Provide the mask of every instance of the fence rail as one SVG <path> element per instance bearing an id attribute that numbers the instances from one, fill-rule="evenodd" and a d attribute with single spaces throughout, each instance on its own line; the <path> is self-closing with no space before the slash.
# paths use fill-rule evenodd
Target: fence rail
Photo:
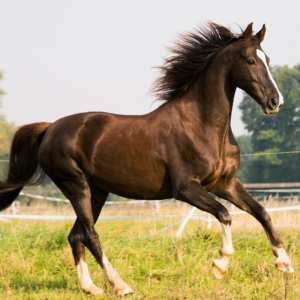
<path id="1" fill-rule="evenodd" d="M 219 222 L 215 219 L 211 219 L 210 214 L 206 213 L 198 214 L 194 214 L 196 209 L 194 206 L 188 214 L 178 215 L 143 215 L 121 216 L 99 216 L 98 220 L 119 220 L 142 219 L 169 218 L 182 218 L 181 220 L 158 231 L 154 233 L 150 234 L 150 236 L 160 233 L 172 227 L 181 223 L 181 225 L 176 235 L 177 239 L 181 234 L 189 219 L 200 220 L 208 222 L 208 228 L 211 228 L 211 222 Z M 49 220 L 73 220 L 77 218 L 75 215 L 65 216 L 67 215 L 24 215 L 4 214 L 0 214 L 0 220 L 6 222 L 11 222 L 5 219 L 17 219 L 40 220 L 46 221 Z M 266 211 L 268 212 L 272 212 L 291 211 L 300 210 L 300 206 L 285 206 L 287 207 L 267 208 Z M 286 224 L 274 224 L 275 227 L 300 228 L 300 225 Z M 230 214 L 244 214 L 247 212 L 241 211 L 236 212 L 230 212 Z M 259 225 L 258 223 L 248 223 L 246 224 Z M 233 222 L 236 223 L 246 223 L 244 222 Z M 208 218 L 204 218 L 205 215 Z M 27 230 L 27 228 L 22 228 Z"/>
<path id="2" fill-rule="evenodd" d="M 294 190 L 280 190 L 278 189 L 289 188 L 300 188 L 300 182 L 293 182 L 289 183 L 244 183 L 243 186 L 247 189 L 261 189 L 276 188 L 279 190 L 253 190 L 251 191 L 260 192 L 288 192 L 286 193 L 293 192 L 299 192 L 300 194 L 300 189 Z M 51 190 L 39 189 L 37 190 L 23 190 L 23 192 L 19 194 L 22 195 L 26 195 L 31 197 L 35 197 L 40 194 L 59 194 L 62 192 L 61 191 L 57 189 L 55 190 Z M 138 201 L 144 201 L 142 200 L 135 200 Z M 50 197 L 44 197 L 47 198 L 52 198 Z"/>
<path id="3" fill-rule="evenodd" d="M 300 182 L 294 182 L 290 183 L 247 183 L 243 184 L 245 188 L 280 188 L 293 188 L 300 187 Z"/>

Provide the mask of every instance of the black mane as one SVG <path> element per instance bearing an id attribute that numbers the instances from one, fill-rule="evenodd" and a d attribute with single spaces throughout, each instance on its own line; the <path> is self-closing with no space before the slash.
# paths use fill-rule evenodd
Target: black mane
<path id="1" fill-rule="evenodd" d="M 173 47 L 168 49 L 170 50 L 170 56 L 166 58 L 162 67 L 160 67 L 162 74 L 153 84 L 153 91 L 158 100 L 164 100 L 169 101 L 180 97 L 184 94 L 195 79 L 202 71 L 212 56 L 221 49 L 233 42 L 243 38 L 243 30 L 240 34 L 236 34 L 227 28 L 212 22 L 207 23 L 199 26 L 194 33 L 181 34 Z"/>

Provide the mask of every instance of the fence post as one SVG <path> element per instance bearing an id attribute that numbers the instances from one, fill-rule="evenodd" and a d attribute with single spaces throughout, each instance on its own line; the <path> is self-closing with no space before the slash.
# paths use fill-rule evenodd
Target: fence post
<path id="1" fill-rule="evenodd" d="M 235 209 L 235 205 L 233 204 L 231 204 L 231 208 L 233 212 Z"/>
<path id="2" fill-rule="evenodd" d="M 179 237 L 188 221 L 190 217 L 194 212 L 197 208 L 195 207 L 193 207 L 186 218 L 185 218 L 180 227 L 176 235 L 177 239 Z"/>
<path id="3" fill-rule="evenodd" d="M 208 216 L 208 225 L 207 229 L 210 229 L 211 227 L 211 217 L 209 213 Z"/>
<path id="4" fill-rule="evenodd" d="M 156 207 L 156 212 L 158 215 L 159 211 L 159 207 L 160 209 L 159 202 L 160 201 L 155 201 Z"/>
<path id="5" fill-rule="evenodd" d="M 13 202 L 11 207 L 11 211 L 14 216 L 16 213 L 16 209 L 15 202 Z"/>

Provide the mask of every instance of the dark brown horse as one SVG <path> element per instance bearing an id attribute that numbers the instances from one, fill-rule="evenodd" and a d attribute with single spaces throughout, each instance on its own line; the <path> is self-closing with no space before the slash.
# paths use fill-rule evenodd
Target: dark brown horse
<path id="1" fill-rule="evenodd" d="M 137 116 L 127 116 L 96 112 L 85 113 L 68 116 L 53 123 L 39 123 L 23 126 L 16 132 L 12 144 L 9 174 L 6 182 L 0 182 L 0 209 L 4 209 L 12 203 L 25 185 L 39 184 L 46 173 L 70 201 L 77 215 L 77 219 L 69 236 L 69 241 L 72 248 L 81 288 L 90 294 L 101 295 L 105 292 L 92 283 L 85 259 L 85 246 L 89 249 L 103 269 L 118 294 L 132 293 L 132 289 L 123 281 L 111 265 L 102 250 L 94 227 L 109 192 L 128 198 L 137 199 L 164 199 L 173 197 L 212 214 L 220 221 L 223 233 L 223 239 L 219 258 L 213 262 L 212 270 L 217 278 L 222 278 L 228 267 L 230 258 L 234 252 L 231 237 L 231 217 L 227 209 L 220 203 L 210 196 L 209 191 L 231 202 L 238 207 L 254 216 L 262 225 L 269 239 L 273 252 L 277 258 L 276 267 L 281 271 L 294 272 L 291 263 L 265 209 L 252 198 L 235 175 L 239 167 L 240 151 L 231 131 L 230 124 L 234 95 L 237 87 L 242 89 L 255 99 L 265 114 L 277 113 L 283 103 L 283 99 L 268 69 L 269 59 L 260 47 L 265 35 L 265 26 L 254 36 L 252 32 L 252 23 L 239 35 L 232 33 L 229 29 L 213 23 L 209 23 L 192 34 L 183 35 L 162 67 L 162 76 L 155 82 L 154 89 L 159 99 L 167 101 L 157 109 L 147 115 Z"/>

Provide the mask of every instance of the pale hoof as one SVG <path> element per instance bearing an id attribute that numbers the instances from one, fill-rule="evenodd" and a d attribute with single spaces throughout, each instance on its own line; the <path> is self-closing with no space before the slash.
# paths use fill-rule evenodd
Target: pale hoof
<path id="1" fill-rule="evenodd" d="M 99 291 L 92 295 L 97 296 L 101 296 L 105 295 L 105 294 L 104 290 L 100 289 L 99 290 Z"/>
<path id="2" fill-rule="evenodd" d="M 291 262 L 286 262 L 276 261 L 275 264 L 276 268 L 280 271 L 282 271 L 288 273 L 294 273 L 294 270 L 292 265 Z"/>
<path id="3" fill-rule="evenodd" d="M 116 289 L 117 296 L 118 295 L 125 295 L 131 293 L 133 293 L 133 290 L 129 287 L 125 288 L 122 288 L 124 289 L 120 288 Z"/>
<path id="4" fill-rule="evenodd" d="M 103 289 L 99 288 L 98 287 L 94 285 L 94 286 L 86 288 L 81 289 L 86 293 L 97 296 L 101 296 L 106 294 L 105 293 Z"/>
<path id="5" fill-rule="evenodd" d="M 224 269 L 224 266 L 223 266 L 221 261 L 217 259 L 218 260 L 214 260 L 212 267 L 212 271 L 216 278 L 218 279 L 222 279 L 225 273 L 226 269 Z"/>

